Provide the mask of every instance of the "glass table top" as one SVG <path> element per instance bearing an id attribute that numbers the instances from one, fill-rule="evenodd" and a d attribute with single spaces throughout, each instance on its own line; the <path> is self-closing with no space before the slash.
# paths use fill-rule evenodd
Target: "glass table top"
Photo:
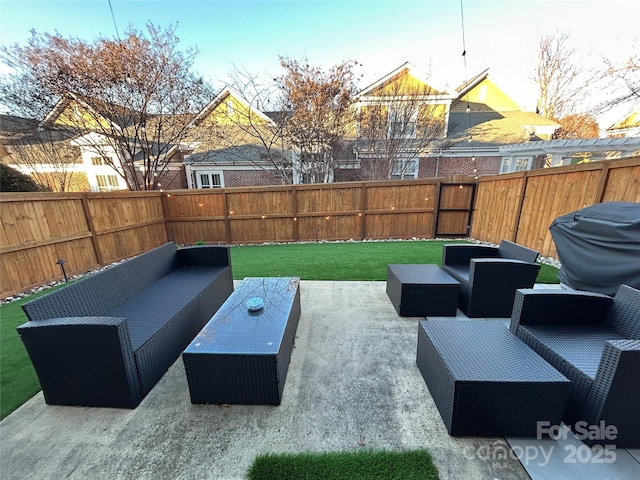
<path id="1" fill-rule="evenodd" d="M 279 350 L 282 339 L 292 307 L 299 289 L 299 277 L 247 277 L 239 284 L 231 295 L 186 349 L 184 353 L 255 354 L 276 354 Z M 262 298 L 264 307 L 257 311 L 250 311 L 247 304 L 251 299 Z"/>

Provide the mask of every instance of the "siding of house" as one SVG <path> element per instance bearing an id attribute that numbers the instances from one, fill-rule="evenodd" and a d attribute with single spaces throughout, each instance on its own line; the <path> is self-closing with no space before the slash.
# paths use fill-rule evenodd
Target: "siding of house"
<path id="1" fill-rule="evenodd" d="M 87 192 L 91 191 L 89 181 L 86 172 L 78 171 L 70 175 L 70 184 L 65 186 L 65 192 Z M 47 173 L 38 173 L 37 175 L 31 174 L 31 177 L 36 181 L 42 180 L 44 178 L 48 177 L 52 179 L 47 185 L 55 185 L 58 183 L 55 178 L 57 176 L 53 173 Z"/>
<path id="2" fill-rule="evenodd" d="M 521 108 L 512 100 L 499 88 L 487 78 L 486 78 L 474 87 L 466 94 L 462 98 L 458 105 L 452 106 L 452 110 L 456 109 L 460 111 L 466 110 L 467 104 L 473 104 L 486 105 L 488 110 L 494 110 L 498 112 L 503 111 L 517 111 Z"/>
<path id="3" fill-rule="evenodd" d="M 95 116 L 88 113 L 85 107 L 76 101 L 70 101 L 60 114 L 55 118 L 54 124 L 69 126 L 75 126 L 80 125 L 88 129 L 96 129 L 100 130 L 109 128 L 109 122 L 105 119 L 101 119 L 100 122 L 96 121 Z"/>
<path id="4" fill-rule="evenodd" d="M 267 124 L 267 120 L 253 112 L 244 102 L 229 94 L 216 106 L 212 110 L 199 124 L 206 127 L 235 125 L 242 124 L 249 124 L 248 118 L 251 118 L 251 123 L 261 125 Z"/>

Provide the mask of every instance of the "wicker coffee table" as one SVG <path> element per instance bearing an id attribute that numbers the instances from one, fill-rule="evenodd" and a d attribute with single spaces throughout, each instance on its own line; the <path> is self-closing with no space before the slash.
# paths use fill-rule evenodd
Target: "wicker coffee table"
<path id="1" fill-rule="evenodd" d="M 432 320 L 418 322 L 417 364 L 450 435 L 469 436 L 512 436 L 535 437 L 537 433 L 537 421 L 547 421 L 551 425 L 560 425 L 562 415 L 570 382 L 498 321 Z"/>
<path id="2" fill-rule="evenodd" d="M 459 282 L 443 271 L 436 264 L 389 264 L 387 268 L 387 280 L 386 291 L 394 307 L 400 316 L 456 316 L 460 286 Z"/>
<path id="3" fill-rule="evenodd" d="M 245 278 L 182 354 L 192 403 L 223 404 L 257 404 L 280 405 L 293 345 L 301 310 L 300 303 L 299 278 L 292 277 L 274 278 L 257 278 Z M 259 311 L 248 311 L 247 301 L 260 297 L 265 305 Z"/>

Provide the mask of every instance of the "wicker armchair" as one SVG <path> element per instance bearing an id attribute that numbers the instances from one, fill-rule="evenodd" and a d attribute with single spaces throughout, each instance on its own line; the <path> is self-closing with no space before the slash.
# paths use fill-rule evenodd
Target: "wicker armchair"
<path id="1" fill-rule="evenodd" d="M 623 284 L 613 298 L 601 294 L 581 291 L 524 289 L 517 292 L 510 326 L 510 330 L 571 381 L 563 421 L 576 430 L 591 426 L 615 426 L 618 430 L 616 438 L 583 439 L 589 444 L 613 444 L 625 448 L 639 448 L 640 442 L 640 291 Z"/>
<path id="2" fill-rule="evenodd" d="M 499 247 L 467 244 L 451 244 L 443 246 L 442 269 L 460 283 L 460 294 L 458 307 L 469 317 L 510 317 L 516 289 L 533 287 L 540 268 L 535 262 L 539 252 L 503 239 Z"/>

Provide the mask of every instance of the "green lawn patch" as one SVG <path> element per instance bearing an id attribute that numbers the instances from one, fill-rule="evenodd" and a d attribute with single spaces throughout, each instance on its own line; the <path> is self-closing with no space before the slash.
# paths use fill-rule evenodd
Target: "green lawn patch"
<path id="1" fill-rule="evenodd" d="M 363 451 L 352 452 L 307 453 L 297 454 L 264 454 L 257 457 L 248 472 L 248 480 L 396 480 L 434 480 L 439 478 L 429 452 L 425 450 L 420 450 L 401 452 L 377 451 Z"/>
<path id="2" fill-rule="evenodd" d="M 28 320 L 22 310 L 21 306 L 28 301 L 61 287 L 55 287 L 11 303 L 0 306 L 0 419 L 4 418 L 34 395 L 41 389 L 34 369 L 26 351 L 17 333 L 16 328 Z"/>
<path id="3" fill-rule="evenodd" d="M 297 276 L 304 280 L 346 280 L 385 281 L 387 273 L 387 264 L 441 264 L 443 245 L 447 243 L 462 243 L 459 241 L 398 241 L 394 242 L 368 242 L 324 243 L 235 246 L 231 247 L 232 263 L 234 278 L 241 279 L 250 276 Z M 558 283 L 557 268 L 543 264 L 536 282 L 541 283 Z"/>

